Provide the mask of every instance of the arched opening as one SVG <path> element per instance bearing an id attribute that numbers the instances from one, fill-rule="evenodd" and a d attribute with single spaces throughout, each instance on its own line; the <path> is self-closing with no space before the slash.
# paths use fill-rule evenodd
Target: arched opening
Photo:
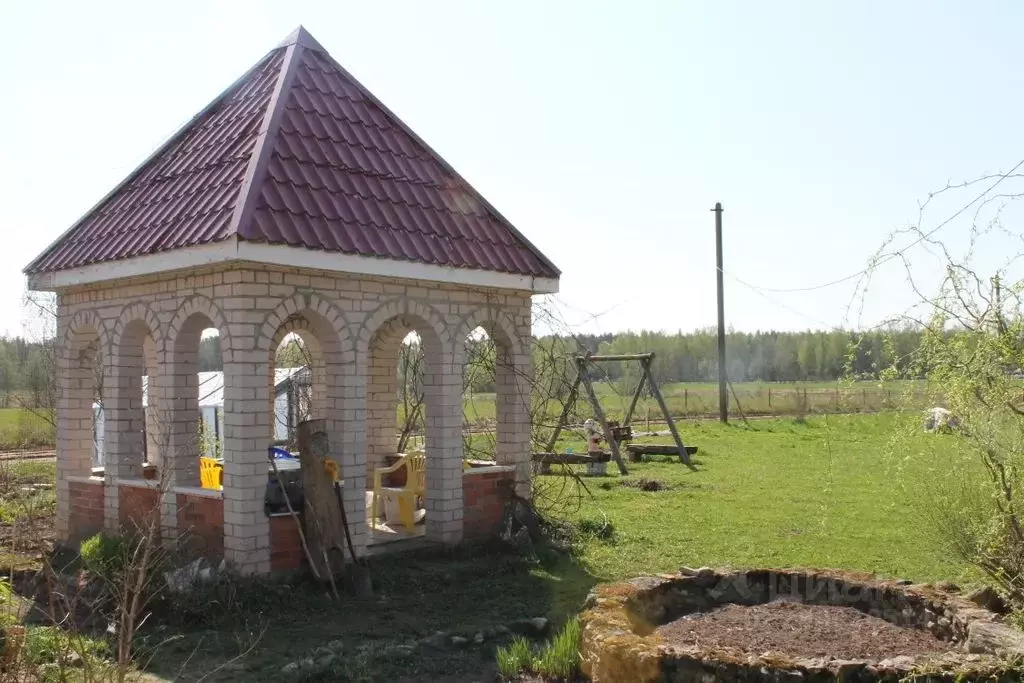
<path id="1" fill-rule="evenodd" d="M 312 419 L 327 419 L 331 450 L 337 453 L 341 448 L 339 429 L 342 396 L 342 368 L 343 362 L 340 338 L 331 323 L 316 311 L 304 310 L 291 315 L 277 328 L 272 341 L 268 363 L 268 378 L 271 416 L 269 437 L 271 442 L 286 447 L 296 448 L 296 428 L 304 421 Z"/>
<path id="2" fill-rule="evenodd" d="M 83 327 L 71 333 L 65 352 L 64 385 L 64 405 L 59 414 L 64 428 L 58 431 L 62 467 L 69 475 L 88 476 L 92 470 L 104 467 L 106 426 L 103 411 L 103 394 L 104 378 L 101 342 L 98 330 L 93 327 Z"/>
<path id="3" fill-rule="evenodd" d="M 444 383 L 441 360 L 442 344 L 435 331 L 422 319 L 413 315 L 399 315 L 384 322 L 373 334 L 369 342 L 366 375 L 366 473 L 368 504 L 367 519 L 370 529 L 369 543 L 380 543 L 423 535 L 435 527 L 439 536 L 444 516 L 444 505 L 430 496 L 431 491 L 439 492 L 443 487 L 445 449 L 445 425 L 441 400 Z"/>
<path id="4" fill-rule="evenodd" d="M 217 327 L 207 327 L 202 330 L 200 337 L 197 380 L 197 403 L 199 415 L 198 435 L 200 456 L 222 461 L 223 455 L 224 425 L 224 368 L 220 335 Z"/>
<path id="5" fill-rule="evenodd" d="M 269 483 L 264 498 L 264 511 L 270 519 L 270 538 L 271 566 L 280 561 L 293 527 L 290 514 L 293 510 L 304 514 L 303 525 L 307 532 L 307 544 L 314 558 L 330 557 L 331 567 L 339 568 L 343 555 L 338 552 L 345 542 L 333 482 L 328 481 L 326 489 L 316 471 L 330 460 L 338 466 L 342 484 L 352 475 L 354 458 L 346 452 L 342 442 L 343 398 L 342 376 L 345 366 L 339 334 L 321 313 L 306 309 L 292 314 L 281 323 L 269 341 L 267 408 L 270 412 L 268 443 L 276 448 L 270 468 Z M 302 438 L 301 425 L 308 420 L 322 420 L 327 433 L 327 450 L 302 451 L 312 443 Z M 346 510 L 350 516 L 356 516 L 355 495 L 344 488 L 341 493 L 346 500 Z M 305 466 L 314 468 L 313 472 L 304 471 Z M 319 572 L 326 569 L 317 563 Z M 360 480 L 358 496 L 362 494 Z"/>
<path id="6" fill-rule="evenodd" d="M 497 389 L 498 351 L 494 341 L 483 326 L 478 326 L 464 338 L 463 401 L 463 448 L 465 459 L 472 461 L 494 461 L 497 441 L 496 401 Z"/>
<path id="7" fill-rule="evenodd" d="M 464 429 L 464 441 L 467 458 L 493 461 L 501 465 L 519 464 L 528 455 L 520 451 L 529 443 L 529 425 L 524 423 L 530 399 L 529 386 L 524 374 L 525 369 L 517 367 L 514 345 L 509 330 L 491 321 L 483 320 L 463 339 Z"/>
<path id="8" fill-rule="evenodd" d="M 208 315 L 196 311 L 182 323 L 173 341 L 166 373 L 167 388 L 164 394 L 170 404 L 158 414 L 164 417 L 159 433 L 161 443 L 155 445 L 159 459 L 177 486 L 197 487 L 201 485 L 200 470 L 200 457 L 220 460 L 222 454 L 224 427 L 224 378 L 220 332 Z M 162 383 L 166 380 L 161 376 L 158 381 Z"/>
<path id="9" fill-rule="evenodd" d="M 408 451 L 424 452 L 426 447 L 424 430 L 425 420 L 424 358 L 422 338 L 413 330 L 406 335 L 398 349 L 398 359 L 395 378 L 398 398 L 398 439 L 396 453 L 404 453 Z"/>

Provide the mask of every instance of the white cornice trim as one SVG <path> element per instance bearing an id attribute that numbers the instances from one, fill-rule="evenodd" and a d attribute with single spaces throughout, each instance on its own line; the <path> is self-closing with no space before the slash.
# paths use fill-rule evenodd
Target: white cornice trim
<path id="1" fill-rule="evenodd" d="M 558 278 L 544 278 L 483 270 L 447 267 L 416 262 L 321 251 L 294 246 L 229 241 L 85 266 L 78 268 L 28 275 L 29 289 L 37 291 L 54 291 L 71 287 L 169 272 L 234 261 L 250 262 L 327 271 L 342 274 L 408 279 L 488 288 L 527 291 L 537 294 L 556 293 L 559 286 Z"/>

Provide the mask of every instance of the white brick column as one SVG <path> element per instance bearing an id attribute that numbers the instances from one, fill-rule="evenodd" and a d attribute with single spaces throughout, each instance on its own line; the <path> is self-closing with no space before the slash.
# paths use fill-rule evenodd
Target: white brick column
<path id="1" fill-rule="evenodd" d="M 179 312 L 179 318 L 171 325 L 163 366 L 158 373 L 157 387 L 149 395 L 157 399 L 160 426 L 158 456 L 161 466 L 161 483 L 163 488 L 161 521 L 162 525 L 162 538 L 167 545 L 174 545 L 179 535 L 177 496 L 173 487 L 196 487 L 200 486 L 199 465 L 200 444 L 199 433 L 200 416 L 198 402 L 199 347 L 203 329 L 215 325 L 197 303 L 186 301 Z"/>
<path id="2" fill-rule="evenodd" d="M 496 420 L 497 432 L 495 455 L 495 462 L 502 465 L 512 465 L 516 467 L 516 493 L 528 499 L 531 495 L 531 430 L 530 413 L 532 362 L 529 339 L 530 333 L 528 308 L 524 324 L 521 316 L 517 318 L 516 333 L 518 339 L 499 341 L 494 335 L 497 359 L 496 378 Z"/>
<path id="3" fill-rule="evenodd" d="M 118 479 L 142 479 L 143 449 L 143 415 L 141 386 L 142 362 L 142 348 L 133 348 L 129 345 L 122 347 L 110 363 L 105 363 L 104 396 L 105 486 L 104 527 L 108 532 L 117 533 L 120 527 Z"/>
<path id="4" fill-rule="evenodd" d="M 262 574 L 270 572 L 269 523 L 264 511 L 264 500 L 268 476 L 267 452 L 271 423 L 268 411 L 269 391 L 266 380 L 268 360 L 265 354 L 258 351 L 240 351 L 236 349 L 231 352 L 234 361 L 224 365 L 224 439 L 223 443 L 224 471 L 224 544 L 225 558 L 238 571 L 244 574 Z"/>
<path id="5" fill-rule="evenodd" d="M 56 420 L 57 484 L 57 511 L 56 530 L 57 538 L 63 541 L 70 540 L 70 498 L 68 476 L 90 476 L 94 446 L 93 431 L 93 402 L 95 391 L 95 355 L 98 351 L 98 343 L 94 335 L 72 330 L 66 339 L 66 347 L 58 349 L 58 358 L 56 384 L 57 392 Z M 58 339 L 64 338 L 63 329 L 59 326 Z"/>
<path id="6" fill-rule="evenodd" d="M 368 462 L 366 442 L 367 408 L 366 404 L 367 380 L 365 364 L 355 363 L 355 353 L 350 351 L 345 354 L 336 379 L 340 404 L 336 402 L 337 413 L 340 417 L 340 455 L 341 475 L 344 480 L 343 497 L 353 542 L 357 555 L 363 555 L 369 539 L 368 520 L 366 516 L 365 494 L 367 486 L 372 484 L 372 479 L 368 480 L 366 475 Z"/>
<path id="7" fill-rule="evenodd" d="M 404 327 L 389 323 L 380 330 L 372 341 L 366 367 L 363 371 L 365 379 L 366 441 L 366 476 L 372 484 L 373 469 L 383 466 L 387 456 L 395 454 L 397 445 L 398 374 L 397 370 L 398 352 L 406 331 Z"/>
<path id="8" fill-rule="evenodd" d="M 173 545 L 178 537 L 178 513 L 177 498 L 173 490 L 177 486 L 199 486 L 198 461 L 199 450 L 198 435 L 198 395 L 197 362 L 192 353 L 174 352 L 161 369 L 161 380 L 150 391 L 150 397 L 157 397 L 160 427 L 159 441 L 155 446 L 161 466 L 161 482 L 164 489 L 161 506 L 162 539 L 169 545 Z M 151 450 L 149 457 L 154 457 Z"/>
<path id="9" fill-rule="evenodd" d="M 462 399 L 463 377 L 461 365 L 456 367 L 450 347 L 442 349 L 436 341 L 423 336 L 426 365 L 424 377 L 427 410 L 426 417 L 427 466 L 426 481 L 426 536 L 431 540 L 454 545 L 462 540 L 463 504 L 463 488 L 462 479 L 463 453 L 462 432 L 463 418 Z"/>

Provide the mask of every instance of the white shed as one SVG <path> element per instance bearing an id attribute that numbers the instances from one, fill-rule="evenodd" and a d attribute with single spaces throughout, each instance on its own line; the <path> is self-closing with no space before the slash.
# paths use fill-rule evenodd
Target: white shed
<path id="1" fill-rule="evenodd" d="M 219 457 L 224 431 L 224 376 L 222 371 L 198 372 L 199 406 L 203 439 L 202 456 Z M 288 440 L 295 424 L 304 417 L 299 406 L 308 405 L 308 401 L 302 401 L 303 390 L 308 384 L 308 373 L 304 367 L 275 368 L 274 435 L 275 440 Z M 94 431 L 93 467 L 102 467 L 104 460 L 104 415 L 101 403 L 94 403 Z M 148 406 L 148 377 L 144 376 L 142 380 L 142 396 L 143 406 Z"/>

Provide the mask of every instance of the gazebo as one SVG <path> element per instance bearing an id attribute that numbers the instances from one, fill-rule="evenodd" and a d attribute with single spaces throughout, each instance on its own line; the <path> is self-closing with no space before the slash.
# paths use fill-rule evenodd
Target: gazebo
<path id="1" fill-rule="evenodd" d="M 494 498 L 500 479 L 513 480 L 520 495 L 529 495 L 529 400 L 531 295 L 558 291 L 559 270 L 440 157 L 328 54 L 301 26 L 237 80 L 25 268 L 31 290 L 56 292 L 58 321 L 57 532 L 60 540 L 72 543 L 101 529 L 114 532 L 148 510 L 157 512 L 162 542 L 172 543 L 187 534 L 202 541 L 206 554 L 223 557 L 237 572 L 259 574 L 296 565 L 299 556 L 289 525 L 264 513 L 268 444 L 273 438 L 274 352 L 287 335 L 298 335 L 312 360 L 312 416 L 326 420 L 330 446 L 343 472 L 346 510 L 360 555 L 373 545 L 364 502 L 369 476 L 396 450 L 397 354 L 405 336 L 417 332 L 424 350 L 425 429 L 427 474 L 425 541 L 452 544 L 494 531 L 502 513 Z M 463 470 L 462 405 L 465 339 L 480 326 L 487 332 L 498 350 L 496 466 Z M 199 488 L 197 353 L 202 334 L 209 327 L 218 330 L 224 371 L 223 491 Z M 102 371 L 106 461 L 102 476 L 92 475 L 92 406 L 97 393 L 97 366 Z M 156 480 L 143 478 L 143 452 L 160 473 Z M 142 400 L 142 377 L 148 377 L 146 406 Z"/>

